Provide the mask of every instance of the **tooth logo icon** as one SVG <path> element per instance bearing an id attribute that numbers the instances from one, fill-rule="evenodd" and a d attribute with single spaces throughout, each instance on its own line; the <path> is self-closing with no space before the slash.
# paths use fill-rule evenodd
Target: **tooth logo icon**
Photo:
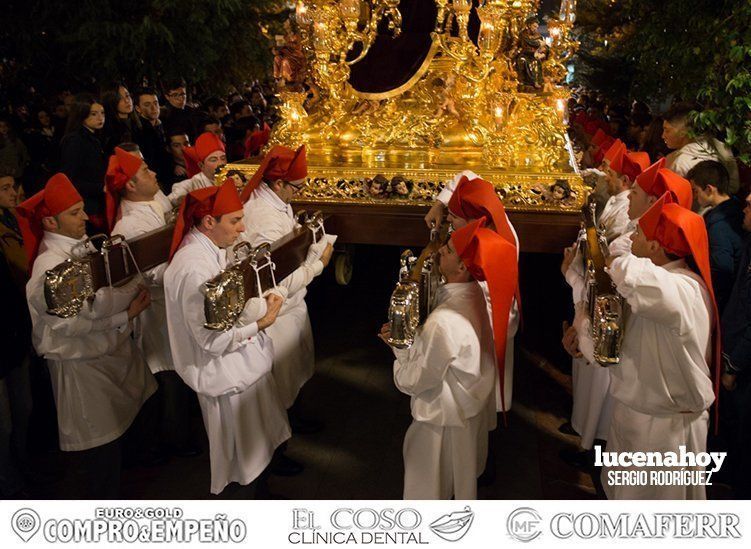
<path id="1" fill-rule="evenodd" d="M 471 527 L 474 517 L 474 512 L 467 506 L 463 511 L 447 514 L 440 517 L 429 525 L 431 531 L 445 541 L 454 542 L 463 538 Z"/>
<path id="2" fill-rule="evenodd" d="M 34 510 L 27 508 L 23 508 L 16 511 L 11 520 L 11 525 L 14 532 L 25 542 L 27 542 L 36 534 L 40 527 L 40 520 L 39 516 Z"/>

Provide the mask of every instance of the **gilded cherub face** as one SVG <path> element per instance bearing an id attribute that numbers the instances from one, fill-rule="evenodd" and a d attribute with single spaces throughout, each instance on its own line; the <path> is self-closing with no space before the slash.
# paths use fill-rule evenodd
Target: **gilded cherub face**
<path id="1" fill-rule="evenodd" d="M 242 191 L 245 185 L 245 181 L 243 179 L 239 174 L 235 173 L 229 176 L 230 178 L 233 182 L 238 192 Z"/>
<path id="2" fill-rule="evenodd" d="M 557 200 L 561 200 L 565 199 L 566 195 L 566 190 L 562 187 L 558 185 L 555 185 L 552 192 L 553 198 Z"/>

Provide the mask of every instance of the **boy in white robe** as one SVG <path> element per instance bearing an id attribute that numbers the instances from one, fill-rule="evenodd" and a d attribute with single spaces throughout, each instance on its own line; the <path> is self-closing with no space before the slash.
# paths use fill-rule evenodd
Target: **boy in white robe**
<path id="1" fill-rule="evenodd" d="M 570 424 L 565 424 L 559 429 L 566 434 L 573 432 L 580 434 L 579 451 L 562 450 L 560 455 L 568 464 L 578 468 L 586 469 L 591 465 L 592 451 L 595 440 L 606 440 L 612 413 L 612 402 L 609 394 L 610 374 L 607 369 L 591 363 L 579 356 L 574 356 L 572 363 L 573 406 Z M 606 204 L 598 222 L 608 242 L 615 241 L 630 228 L 629 208 L 632 183 L 649 167 L 649 156 L 642 152 L 629 152 L 621 140 L 616 140 L 605 154 L 601 169 L 606 175 L 607 189 L 611 197 Z M 584 278 L 581 256 L 573 260 L 572 250 L 568 250 L 561 269 L 567 282 L 571 285 L 575 311 L 579 314 L 583 313 L 585 297 Z M 569 336 L 574 332 L 569 328 Z"/>
<path id="2" fill-rule="evenodd" d="M 190 429 L 190 400 L 193 394 L 175 371 L 170 350 L 163 282 L 164 273 L 168 265 L 167 261 L 144 273 L 152 301 L 151 306 L 137 320 L 135 326 L 136 340 L 143 353 L 150 370 L 158 382 L 157 407 L 148 430 L 151 438 L 150 444 L 161 451 L 184 457 L 199 454 L 199 449 L 191 442 Z M 124 148 L 116 147 L 110 159 L 105 179 L 106 211 L 111 233 L 130 240 L 147 233 L 161 229 L 167 226 L 166 215 L 171 211 L 171 204 L 160 189 L 155 172 L 150 170 L 137 147 L 132 144 L 132 152 Z"/>
<path id="3" fill-rule="evenodd" d="M 493 401 L 496 382 L 496 362 L 502 366 L 505 355 L 507 320 L 518 279 L 514 264 L 516 248 L 493 230 L 483 228 L 483 218 L 453 233 L 449 241 L 439 252 L 439 268 L 446 281 L 436 295 L 435 307 L 415 336 L 414 344 L 408 349 L 395 349 L 394 378 L 398 389 L 410 395 L 413 421 L 406 434 L 403 451 L 405 467 L 404 499 L 476 499 L 477 479 L 485 463 L 487 448 L 486 414 L 489 402 Z M 488 317 L 485 296 L 477 280 L 487 280 L 493 308 L 493 328 Z M 385 323 L 379 335 L 387 344 L 390 334 L 389 325 Z"/>
<path id="4" fill-rule="evenodd" d="M 610 391 L 614 400 L 613 414 L 608 437 L 608 452 L 679 452 L 682 445 L 690 452 L 706 452 L 709 406 L 716 400 L 709 368 L 719 371 L 719 335 L 717 311 L 712 290 L 706 229 L 702 217 L 672 202 L 668 192 L 641 217 L 634 235 L 631 253 L 608 259 L 610 275 L 627 304 L 626 321 L 619 365 L 610 366 L 611 380 Z M 668 467 L 647 468 L 648 480 L 647 485 L 619 486 L 610 482 L 609 472 L 615 468 L 605 466 L 602 472 L 602 484 L 609 499 L 705 499 L 705 487 L 700 485 L 660 485 L 652 481 L 650 470 L 672 470 Z M 588 319 L 581 317 L 576 322 L 579 347 L 584 355 L 593 361 Z M 689 267 L 687 258 L 697 266 L 698 274 Z M 634 470 L 634 467 L 619 467 L 614 470 Z"/>
<path id="5" fill-rule="evenodd" d="M 173 256 L 164 275 L 164 282 L 170 345 L 176 371 L 197 394 L 209 440 L 211 469 L 211 492 L 218 495 L 231 481 L 249 485 L 264 472 L 278 446 L 290 437 L 290 432 L 284 409 L 279 399 L 272 374 L 273 344 L 264 332 L 275 320 L 284 299 L 272 293 L 266 299 L 256 298 L 249 300 L 235 325 L 227 331 L 213 331 L 205 328 L 204 297 L 201 291 L 202 285 L 226 268 L 226 248 L 232 245 L 244 229 L 242 206 L 233 182 L 227 181 L 224 185 L 190 192 L 183 203 L 178 217 L 173 240 Z"/>
<path id="6" fill-rule="evenodd" d="M 179 205 L 186 195 L 195 190 L 216 186 L 216 172 L 227 164 L 227 159 L 224 142 L 212 132 L 205 132 L 198 137 L 194 147 L 185 147 L 183 152 L 188 172 L 191 176 L 187 179 L 174 183 L 170 193 L 167 197 L 173 206 Z"/>
<path id="7" fill-rule="evenodd" d="M 83 209 L 83 200 L 65 175 L 57 174 L 49 180 L 44 189 L 17 207 L 19 223 L 24 235 L 24 243 L 33 268 L 27 287 L 27 296 L 33 327 L 33 344 L 38 354 L 47 359 L 57 409 L 60 447 L 72 456 L 72 476 L 76 481 L 74 496 L 95 498 L 118 497 L 121 454 L 118 441 L 135 419 L 145 401 L 155 392 L 156 385 L 131 337 L 132 320 L 150 305 L 149 293 L 133 283 L 117 289 L 101 288 L 93 301 L 85 303 L 79 315 L 63 318 L 48 313 L 44 293 L 45 272 L 65 261 L 93 250 L 85 249 L 85 222 L 88 218 Z"/>
<path id="8" fill-rule="evenodd" d="M 578 366 L 575 377 L 574 390 L 574 405 L 572 413 L 572 426 L 581 437 L 580 446 L 586 450 L 591 449 L 595 439 L 606 440 L 612 413 L 612 398 L 608 389 L 610 384 L 610 374 L 607 368 L 602 368 L 595 364 L 587 362 L 585 366 Z M 666 192 L 670 192 L 675 202 L 690 210 L 692 199 L 692 190 L 689 182 L 671 171 L 663 168 L 664 159 L 660 159 L 637 177 L 629 195 L 629 206 L 628 213 L 630 222 L 625 233 L 611 242 L 609 247 L 610 255 L 614 257 L 626 254 L 631 251 L 631 237 L 636 228 L 640 217 Z M 580 256 L 574 257 L 576 250 L 567 249 L 562 269 L 565 273 L 566 279 L 579 297 L 575 307 L 581 315 L 585 296 L 583 267 Z M 585 363 L 582 358 L 573 359 L 580 364 Z"/>

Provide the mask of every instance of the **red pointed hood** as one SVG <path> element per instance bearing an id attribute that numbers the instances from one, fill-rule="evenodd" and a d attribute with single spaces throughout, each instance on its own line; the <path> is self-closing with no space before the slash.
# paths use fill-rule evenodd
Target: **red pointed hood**
<path id="1" fill-rule="evenodd" d="M 222 185 L 199 189 L 188 194 L 182 203 L 176 220 L 170 253 L 170 261 L 181 244 L 184 237 L 194 225 L 196 221 L 207 215 L 220 216 L 238 211 L 243 210 L 243 204 L 240 200 L 234 183 L 229 179 Z"/>
<path id="2" fill-rule="evenodd" d="M 497 233 L 484 227 L 486 219 L 483 217 L 452 233 L 451 240 L 458 254 L 476 281 L 487 281 L 491 303 L 494 340 L 501 390 L 501 397 L 503 401 L 504 385 L 505 359 L 509 314 L 518 280 L 518 271 L 515 247 Z M 502 402 L 504 410 L 506 402 Z"/>
<path id="3" fill-rule="evenodd" d="M 16 207 L 15 211 L 22 234 L 30 271 L 37 255 L 43 235 L 42 218 L 57 215 L 84 200 L 66 175 L 62 173 L 57 173 L 50 178 L 43 189 Z"/>
<path id="4" fill-rule="evenodd" d="M 119 147 L 115 147 L 114 154 L 110 157 L 107 171 L 105 175 L 105 186 L 106 216 L 109 231 L 112 231 L 115 224 L 118 209 L 123 189 L 125 188 L 126 183 L 132 179 L 138 171 L 143 163 L 143 159 L 122 149 Z"/>
<path id="5" fill-rule="evenodd" d="M 307 162 L 305 145 L 300 146 L 296 151 L 281 145 L 276 145 L 266 155 L 258 169 L 248 182 L 241 195 L 242 202 L 246 202 L 252 193 L 265 178 L 268 182 L 280 179 L 288 182 L 304 179 L 307 175 Z"/>
<path id="6" fill-rule="evenodd" d="M 720 365 L 721 358 L 720 319 L 712 283 L 708 237 L 705 223 L 703 218 L 689 209 L 673 202 L 667 192 L 640 218 L 639 225 L 647 239 L 657 241 L 665 251 L 679 257 L 692 257 L 709 292 L 712 304 L 713 328 L 713 354 L 710 370 L 714 373 L 715 396 L 719 399 Z"/>

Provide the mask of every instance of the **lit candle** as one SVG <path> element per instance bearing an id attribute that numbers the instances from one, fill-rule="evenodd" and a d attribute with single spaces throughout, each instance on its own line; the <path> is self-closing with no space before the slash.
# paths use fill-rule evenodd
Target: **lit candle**
<path id="1" fill-rule="evenodd" d="M 496 106 L 494 110 L 494 116 L 496 124 L 496 125 L 499 129 L 503 124 L 503 107 L 499 106 Z"/>
<path id="2" fill-rule="evenodd" d="M 556 100 L 556 109 L 558 112 L 561 119 L 564 123 L 567 123 L 567 106 L 565 100 L 560 98 Z"/>

